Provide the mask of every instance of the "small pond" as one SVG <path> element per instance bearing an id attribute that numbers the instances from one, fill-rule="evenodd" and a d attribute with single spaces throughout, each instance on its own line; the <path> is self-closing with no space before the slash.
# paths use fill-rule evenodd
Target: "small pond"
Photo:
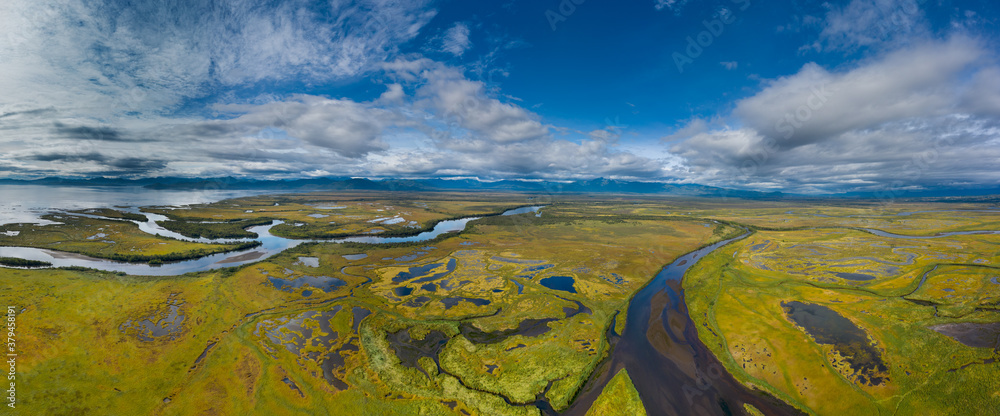
<path id="1" fill-rule="evenodd" d="M 486 306 L 491 303 L 489 300 L 483 299 L 460 297 L 453 297 L 441 299 L 441 302 L 445 305 L 445 309 L 450 309 L 455 306 L 461 301 L 469 302 L 477 306 Z"/>
<path id="2" fill-rule="evenodd" d="M 810 304 L 794 301 L 781 303 L 790 320 L 803 329 L 819 344 L 832 345 L 839 353 L 855 372 L 854 381 L 863 385 L 878 386 L 888 381 L 888 369 L 882 359 L 880 350 L 870 342 L 865 331 L 857 326 L 851 321 L 828 307 L 816 304 Z"/>
<path id="3" fill-rule="evenodd" d="M 564 291 L 571 293 L 578 293 L 574 287 L 575 278 L 568 276 L 552 276 L 540 280 L 539 284 L 550 289 Z"/>
<path id="4" fill-rule="evenodd" d="M 410 267 L 406 272 L 401 272 L 393 278 L 393 283 L 399 283 L 418 278 L 417 283 L 422 283 L 438 279 L 450 273 L 455 270 L 457 263 L 455 259 L 449 259 L 445 271 L 440 272 L 433 274 L 429 274 L 435 269 L 443 265 L 440 263 L 434 263 L 426 265 Z"/>
<path id="5" fill-rule="evenodd" d="M 931 326 L 930 329 L 950 337 L 967 346 L 975 348 L 1000 348 L 1000 322 L 987 323 L 962 322 L 964 323 L 953 323 Z"/>
<path id="6" fill-rule="evenodd" d="M 282 290 L 288 292 L 294 292 L 295 290 L 306 286 L 326 292 L 331 292 L 346 284 L 343 280 L 335 277 L 320 276 L 316 277 L 312 276 L 303 276 L 295 279 L 284 279 L 273 277 L 268 277 L 268 279 L 276 289 Z"/>
<path id="7" fill-rule="evenodd" d="M 834 273 L 837 277 L 848 280 L 857 281 L 868 281 L 873 280 L 876 278 L 870 275 L 858 273 L 840 272 L 836 272 L 838 273 Z"/>
<path id="8" fill-rule="evenodd" d="M 517 328 L 497 331 L 484 331 L 478 328 L 474 325 L 468 322 L 461 323 L 459 327 L 461 333 L 470 341 L 477 344 L 493 344 L 501 342 L 512 336 L 519 335 L 523 337 L 536 337 L 546 333 L 551 329 L 547 323 L 558 320 L 553 318 L 547 318 L 545 319 L 527 319 L 520 322 Z"/>

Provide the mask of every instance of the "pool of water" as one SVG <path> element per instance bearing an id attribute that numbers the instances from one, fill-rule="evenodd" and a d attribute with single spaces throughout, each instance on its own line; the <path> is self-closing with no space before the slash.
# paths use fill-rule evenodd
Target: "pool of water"
<path id="1" fill-rule="evenodd" d="M 432 271 L 441 267 L 445 263 L 434 263 L 426 265 L 410 267 L 407 271 L 397 274 L 392 280 L 395 284 L 409 281 L 415 279 L 414 283 L 422 283 L 439 279 L 454 271 L 457 265 L 457 261 L 450 258 L 444 270 L 431 274 Z"/>
<path id="2" fill-rule="evenodd" d="M 318 276 L 304 276 L 294 279 L 284 279 L 273 277 L 268 277 L 268 279 L 275 288 L 281 290 L 288 292 L 293 292 L 297 289 L 304 287 L 308 287 L 326 292 L 331 292 L 336 290 L 340 287 L 346 285 L 346 282 L 336 277 Z"/>
<path id="3" fill-rule="evenodd" d="M 436 330 L 430 331 L 424 335 L 423 339 L 418 340 L 413 338 L 410 334 L 408 328 L 394 333 L 389 333 L 387 337 L 390 347 L 394 350 L 402 365 L 411 368 L 418 369 L 430 378 L 430 377 L 419 364 L 419 359 L 423 357 L 432 358 L 437 365 L 440 372 L 439 354 L 450 338 L 442 332 Z"/>
<path id="4" fill-rule="evenodd" d="M 445 298 L 441 299 L 442 304 L 444 304 L 446 309 L 450 309 L 455 306 L 462 301 L 471 303 L 477 306 L 485 306 L 490 305 L 491 301 L 484 299 L 461 297 L 453 297 L 449 298 Z"/>
<path id="5" fill-rule="evenodd" d="M 315 257 L 298 257 L 296 264 L 299 265 L 303 265 L 308 267 L 319 268 L 319 259 Z"/>
<path id="6" fill-rule="evenodd" d="M 842 272 L 833 273 L 838 277 L 847 280 L 858 281 L 867 281 L 874 280 L 876 277 L 866 274 L 856 273 Z"/>
<path id="7" fill-rule="evenodd" d="M 364 319 L 372 313 L 369 309 L 362 307 L 356 307 L 358 306 L 352 308 L 352 312 L 353 316 L 352 321 L 352 329 L 355 334 L 357 334 L 361 323 Z"/>
<path id="8" fill-rule="evenodd" d="M 823 305 L 813 304 L 792 301 L 781 303 L 788 317 L 808 334 L 819 344 L 832 345 L 855 372 L 854 381 L 863 385 L 878 386 L 888 381 L 888 369 L 882 359 L 880 350 L 872 345 L 866 333 L 852 322 L 835 311 Z"/>
<path id="9" fill-rule="evenodd" d="M 483 331 L 467 321 L 459 325 L 460 332 L 470 341 L 479 344 L 494 344 L 503 341 L 512 336 L 518 335 L 524 337 L 536 337 L 546 333 L 551 329 L 547 324 L 558 320 L 553 318 L 548 318 L 544 319 L 527 319 L 520 322 L 517 328 L 495 331 Z"/>
<path id="10" fill-rule="evenodd" d="M 524 287 L 523 284 L 517 281 L 512 279 L 511 282 L 512 282 L 516 285 L 518 292 L 518 294 L 522 294 L 523 292 Z"/>
<path id="11" fill-rule="evenodd" d="M 523 207 L 515 209 L 509 210 L 501 214 L 503 216 L 507 216 L 523 214 L 532 213 L 536 213 L 544 206 L 530 206 L 528 207 Z"/>
<path id="12" fill-rule="evenodd" d="M 338 333 L 330 327 L 330 321 L 343 307 L 337 305 L 325 311 L 307 311 L 291 318 L 280 318 L 259 323 L 257 331 L 266 326 L 272 326 L 264 334 L 273 344 L 283 346 L 292 353 L 297 354 L 308 345 L 329 349 L 334 345 L 338 337 Z"/>
<path id="13" fill-rule="evenodd" d="M 967 346 L 975 348 L 990 348 L 995 349 L 1000 348 L 1000 322 L 986 323 L 965 322 L 961 323 L 953 323 L 931 326 L 930 329 L 950 337 Z"/>
<path id="14" fill-rule="evenodd" d="M 181 312 L 180 304 L 170 304 L 166 316 L 160 316 L 158 313 L 146 319 L 134 321 L 130 320 L 122 324 L 119 329 L 124 333 L 129 334 L 133 334 L 142 341 L 153 341 L 160 338 L 174 339 L 183 329 L 183 324 L 186 319 L 186 315 Z"/>
<path id="15" fill-rule="evenodd" d="M 571 293 L 577 293 L 574 287 L 575 278 L 568 276 L 551 276 L 540 280 L 539 284 L 550 289 L 563 291 Z"/>

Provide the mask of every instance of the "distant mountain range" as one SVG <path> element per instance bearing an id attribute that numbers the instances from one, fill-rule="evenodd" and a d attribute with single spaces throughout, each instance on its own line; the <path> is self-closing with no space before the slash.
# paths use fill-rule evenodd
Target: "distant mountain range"
<path id="1" fill-rule="evenodd" d="M 483 181 L 472 179 L 385 179 L 376 180 L 360 178 L 321 178 L 278 180 L 264 180 L 228 177 L 216 178 L 155 178 L 133 179 L 100 178 L 84 179 L 51 177 L 34 180 L 20 180 L 0 179 L 0 184 L 45 185 L 50 186 L 135 186 L 159 190 L 191 190 L 202 189 L 225 190 L 293 190 L 298 191 L 317 190 L 441 191 L 483 191 L 506 192 L 554 193 L 607 193 L 656 194 L 707 197 L 725 197 L 759 199 L 764 198 L 783 198 L 783 193 L 736 190 L 692 184 L 673 184 L 657 182 L 624 181 L 604 178 L 567 182 L 510 180 L 492 181 Z"/>
<path id="2" fill-rule="evenodd" d="M 636 194 L 702 197 L 727 197 L 747 199 L 772 199 L 829 197 L 842 198 L 885 198 L 884 192 L 856 192 L 821 195 L 804 195 L 787 193 L 729 189 L 695 184 L 675 184 L 660 182 L 628 181 L 602 178 L 566 182 L 513 180 L 483 181 L 472 179 L 377 179 L 338 177 L 280 180 L 265 180 L 231 177 L 209 178 L 146 178 L 140 179 L 98 178 L 84 179 L 52 177 L 32 180 L 0 179 L 0 184 L 63 186 L 134 186 L 158 190 L 259 190 L 292 191 L 367 190 L 390 191 L 492 191 L 497 192 L 572 193 Z M 939 189 L 899 192 L 893 194 L 893 198 L 934 198 L 1000 195 L 1000 187 Z"/>

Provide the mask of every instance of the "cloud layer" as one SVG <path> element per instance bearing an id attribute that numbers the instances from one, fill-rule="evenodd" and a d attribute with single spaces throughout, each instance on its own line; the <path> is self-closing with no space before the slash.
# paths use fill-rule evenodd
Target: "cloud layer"
<path id="1" fill-rule="evenodd" d="M 75 176 L 307 176 L 539 178 L 554 179 L 608 177 L 698 183 L 721 186 L 809 192 L 997 184 L 1000 178 L 994 166 L 1000 154 L 1000 67 L 990 39 L 970 35 L 957 20 L 947 35 L 933 34 L 921 0 L 883 0 L 824 6 L 825 17 L 811 19 L 816 35 L 802 41 L 796 66 L 769 80 L 752 75 L 737 99 L 725 103 L 720 112 L 691 120 L 673 131 L 663 127 L 677 121 L 666 119 L 630 130 L 609 122 L 543 117 L 537 108 L 503 92 L 500 84 L 510 71 L 497 52 L 511 44 L 530 49 L 531 43 L 494 32 L 497 27 L 477 17 L 441 22 L 431 1 L 248 1 L 92 2 L 80 0 L 7 0 L 0 7 L 0 127 L 0 177 Z M 760 65 L 749 57 L 719 61 L 718 71 L 742 78 Z M 679 16 L 687 1 L 656 1 L 653 6 Z M 628 103 L 632 115 L 643 110 Z M 822 59 L 834 55 L 852 58 Z"/>
<path id="2" fill-rule="evenodd" d="M 998 183 L 1000 174 L 990 167 L 1000 158 L 997 101 L 1000 91 L 993 77 L 998 71 L 993 54 L 975 40 L 959 37 L 946 41 L 932 41 L 898 50 L 867 61 L 852 69 L 831 72 L 815 64 L 807 64 L 798 73 L 766 82 L 761 92 L 736 102 L 730 123 L 714 129 L 707 128 L 674 145 L 671 150 L 685 159 L 694 181 L 732 186 L 752 186 L 813 191 L 829 191 L 846 188 L 873 189 L 886 186 L 955 185 L 972 182 Z"/>

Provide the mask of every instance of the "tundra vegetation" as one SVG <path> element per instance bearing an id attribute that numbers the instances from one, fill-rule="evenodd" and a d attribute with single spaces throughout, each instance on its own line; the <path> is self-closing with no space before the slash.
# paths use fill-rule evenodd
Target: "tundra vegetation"
<path id="1" fill-rule="evenodd" d="M 209 244 L 183 241 L 145 233 L 134 223 L 115 217 L 96 218 L 74 216 L 69 213 L 43 215 L 43 219 L 55 223 L 46 225 L 30 224 L 12 224 L 0 225 L 0 246 L 32 247 L 79 254 L 100 259 L 129 262 L 168 262 L 199 258 L 209 255 L 242 250 L 258 246 L 259 242 L 252 241 L 217 244 Z"/>
<path id="2" fill-rule="evenodd" d="M 450 217 L 481 216 L 464 230 L 428 242 L 386 245 L 311 243 L 244 266 L 169 277 L 128 276 L 85 269 L 0 269 L 3 302 L 17 306 L 20 335 L 18 373 L 28 388 L 18 391 L 18 404 L 36 414 L 275 414 L 282 413 L 539 415 L 539 401 L 559 411 L 567 408 L 609 351 L 608 329 L 622 333 L 630 298 L 675 258 L 700 247 L 750 231 L 750 235 L 698 261 L 683 282 L 688 306 L 703 341 L 739 381 L 767 392 L 811 414 L 838 414 L 851 409 L 944 415 L 957 406 L 1000 407 L 996 338 L 1000 295 L 1000 235 L 961 235 L 929 239 L 878 237 L 866 228 L 913 235 L 1000 229 L 1000 214 L 985 212 L 903 212 L 984 209 L 984 204 L 897 204 L 889 208 L 863 202 L 847 204 L 573 196 L 555 200 L 521 195 L 355 193 L 262 196 L 187 207 L 147 207 L 142 210 L 167 216 L 177 232 L 191 236 L 234 236 L 251 224 L 283 221 L 271 231 L 284 237 L 318 239 L 349 235 L 412 235 Z M 7 225 L 0 231 L 20 231 L 0 242 L 103 256 L 119 252 L 147 256 L 231 248 L 224 244 L 191 243 L 149 235 L 104 211 L 105 220 L 54 214 L 52 225 Z M 615 374 L 594 403 L 590 414 L 644 414 L 643 404 L 626 371 Z M 539 214 L 496 216 L 508 208 L 546 204 Z M 548 287 L 541 281 L 556 276 L 570 286 Z"/>

